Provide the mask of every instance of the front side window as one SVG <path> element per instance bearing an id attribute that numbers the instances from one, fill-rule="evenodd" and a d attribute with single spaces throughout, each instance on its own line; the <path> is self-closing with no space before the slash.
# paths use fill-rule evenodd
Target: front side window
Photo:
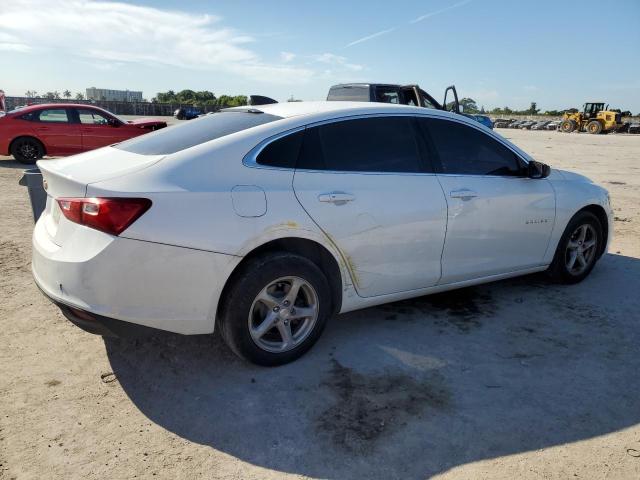
<path id="1" fill-rule="evenodd" d="M 397 88 L 389 87 L 376 87 L 375 94 L 376 102 L 386 103 L 399 104 L 400 102 L 399 92 Z"/>
<path id="2" fill-rule="evenodd" d="M 108 125 L 110 119 L 94 110 L 88 109 L 79 109 L 77 110 L 80 123 L 86 125 Z"/>
<path id="3" fill-rule="evenodd" d="M 55 123 L 68 123 L 68 118 L 66 109 L 48 109 L 40 111 L 38 117 L 38 121 L 42 122 Z"/>
<path id="4" fill-rule="evenodd" d="M 422 99 L 423 106 L 427 108 L 438 109 L 438 107 L 431 97 L 424 92 L 425 91 L 420 90 L 420 94 Z"/>
<path id="5" fill-rule="evenodd" d="M 490 175 L 513 176 L 518 176 L 522 174 L 522 169 L 516 155 L 510 150 L 488 135 L 472 127 L 456 122 L 447 120 L 427 118 L 418 119 L 420 128 L 433 146 L 439 159 L 441 173 L 448 174 Z"/>
<path id="6" fill-rule="evenodd" d="M 390 116 L 345 120 L 308 128 L 305 133 L 305 137 L 298 161 L 298 168 L 318 170 L 374 172 L 402 172 L 413 173 L 423 171 L 412 117 Z"/>

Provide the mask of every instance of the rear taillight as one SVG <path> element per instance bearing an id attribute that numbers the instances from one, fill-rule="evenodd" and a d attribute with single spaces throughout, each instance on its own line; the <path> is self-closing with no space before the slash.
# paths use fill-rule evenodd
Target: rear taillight
<path id="1" fill-rule="evenodd" d="M 140 198 L 60 198 L 56 200 L 62 212 L 67 219 L 73 222 L 117 236 L 124 231 L 144 213 L 149 209 L 152 203 L 150 199 Z"/>

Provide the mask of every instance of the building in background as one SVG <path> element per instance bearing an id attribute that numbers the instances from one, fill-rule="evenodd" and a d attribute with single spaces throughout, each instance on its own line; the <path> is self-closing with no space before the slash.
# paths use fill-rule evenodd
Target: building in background
<path id="1" fill-rule="evenodd" d="M 92 87 L 86 89 L 86 100 L 105 101 L 134 102 L 143 102 L 143 95 L 141 91 L 118 90 L 106 89 Z"/>

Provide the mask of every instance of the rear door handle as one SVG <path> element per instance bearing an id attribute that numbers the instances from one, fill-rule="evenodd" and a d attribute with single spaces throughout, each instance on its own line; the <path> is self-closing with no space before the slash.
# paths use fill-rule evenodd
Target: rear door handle
<path id="1" fill-rule="evenodd" d="M 453 198 L 460 198 L 464 200 L 473 198 L 478 196 L 477 192 L 467 189 L 461 189 L 459 190 L 455 190 L 450 192 L 450 197 Z"/>
<path id="2" fill-rule="evenodd" d="M 318 195 L 318 201 L 325 203 L 331 203 L 339 205 L 356 200 L 354 195 L 343 192 L 332 192 L 330 193 L 326 193 Z"/>
<path id="3" fill-rule="evenodd" d="M 37 127 L 36 130 L 39 131 L 48 131 L 49 129 L 49 127 Z"/>

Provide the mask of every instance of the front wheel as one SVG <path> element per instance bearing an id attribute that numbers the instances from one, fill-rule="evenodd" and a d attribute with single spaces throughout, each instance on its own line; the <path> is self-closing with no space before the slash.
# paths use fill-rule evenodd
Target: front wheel
<path id="1" fill-rule="evenodd" d="M 13 141 L 10 149 L 13 157 L 18 161 L 25 164 L 35 164 L 37 160 L 41 159 L 44 155 L 44 147 L 40 141 L 32 137 L 20 137 Z"/>
<path id="2" fill-rule="evenodd" d="M 230 348 L 241 357 L 259 365 L 270 366 L 280 365 L 293 361 L 309 350 L 318 339 L 332 311 L 331 295 L 327 280 L 322 271 L 311 261 L 298 255 L 284 252 L 265 255 L 250 262 L 235 275 L 225 297 L 218 321 L 222 337 Z"/>
<path id="3" fill-rule="evenodd" d="M 601 224 L 597 217 L 589 212 L 583 211 L 575 215 L 568 224 L 558 245 L 554 259 L 548 271 L 551 277 L 558 282 L 571 284 L 580 282 L 589 275 L 599 256 L 601 247 L 604 241 Z"/>
<path id="4" fill-rule="evenodd" d="M 560 127 L 560 131 L 564 133 L 570 133 L 574 131 L 577 127 L 577 123 L 573 120 L 565 120 L 561 123 Z"/>

